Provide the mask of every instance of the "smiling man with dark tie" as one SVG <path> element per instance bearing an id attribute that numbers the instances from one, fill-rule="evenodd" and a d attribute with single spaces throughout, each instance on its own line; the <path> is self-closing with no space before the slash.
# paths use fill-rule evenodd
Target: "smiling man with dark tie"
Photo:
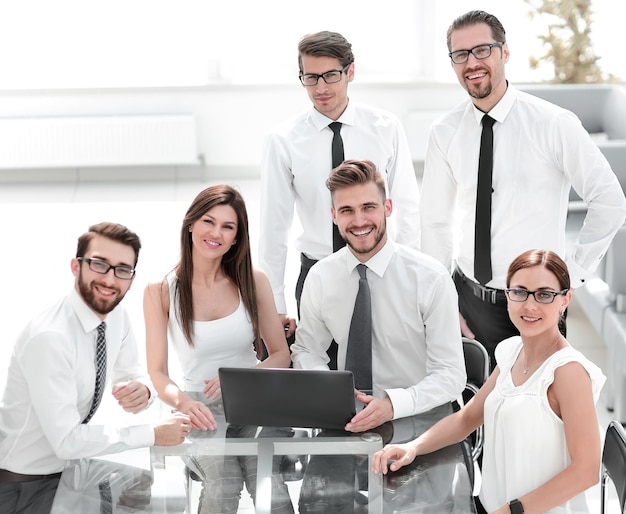
<path id="1" fill-rule="evenodd" d="M 394 241 L 387 235 L 386 222 L 392 211 L 392 200 L 386 197 L 383 177 L 371 161 L 346 160 L 330 174 L 327 183 L 332 199 L 332 217 L 346 243 L 345 247 L 317 263 L 310 271 L 303 289 L 300 322 L 292 349 L 293 367 L 307 369 L 328 369 L 329 358 L 326 353 L 332 339 L 338 344 L 337 369 L 353 371 L 358 400 L 365 405 L 344 428 L 350 432 L 378 431 L 385 439 L 391 433 L 399 439 L 410 438 L 413 429 L 410 417 L 430 411 L 439 419 L 452 411 L 451 402 L 458 398 L 465 385 L 466 377 L 458 318 L 457 297 L 453 282 L 446 269 L 434 259 Z M 354 478 L 349 471 L 350 458 L 338 457 L 343 471 L 331 473 L 328 465 L 317 465 L 318 460 L 328 460 L 319 456 L 311 461 L 309 477 L 318 469 L 329 488 L 319 487 L 319 482 L 305 480 L 299 512 L 319 512 L 320 502 L 330 501 L 331 491 L 345 491 L 332 499 L 334 507 L 323 512 L 349 512 L 341 509 L 353 501 Z"/>
<path id="2" fill-rule="evenodd" d="M 509 319 L 504 289 L 507 268 L 515 257 L 527 250 L 535 248 L 552 250 L 566 259 L 574 287 L 579 287 L 596 268 L 626 216 L 626 201 L 620 185 L 607 160 L 573 113 L 515 88 L 505 79 L 505 66 L 511 56 L 503 26 L 494 15 L 481 11 L 471 11 L 455 19 L 447 33 L 448 57 L 459 82 L 469 95 L 468 100 L 434 122 L 431 128 L 426 154 L 420 211 L 422 226 L 421 250 L 436 258 L 453 273 L 459 296 L 460 323 L 463 335 L 480 340 L 490 353 L 492 369 L 495 365 L 494 350 L 499 342 L 519 332 Z M 584 223 L 572 245 L 567 245 L 565 233 L 569 194 L 572 187 L 586 203 L 588 208 Z"/>
<path id="3" fill-rule="evenodd" d="M 155 396 L 148 378 L 139 371 L 137 349 L 127 313 L 119 304 L 133 283 L 140 246 L 139 237 L 122 225 L 106 222 L 91 226 L 78 240 L 76 256 L 70 261 L 75 283 L 68 295 L 34 318 L 18 337 L 8 370 L 6 387 L 0 405 L 0 503 L 3 514 L 24 513 L 32 514 L 49 513 L 62 472 L 68 460 L 91 457 L 154 445 L 176 445 L 183 442 L 191 427 L 188 417 L 180 415 L 160 423 L 122 427 L 114 424 L 96 425 L 92 422 L 108 383 L 115 400 L 124 411 L 135 413 L 144 410 Z"/>

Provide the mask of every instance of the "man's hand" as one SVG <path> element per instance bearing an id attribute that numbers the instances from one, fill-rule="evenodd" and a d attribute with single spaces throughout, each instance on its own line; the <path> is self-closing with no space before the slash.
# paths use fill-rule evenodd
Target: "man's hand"
<path id="1" fill-rule="evenodd" d="M 355 395 L 358 400 L 365 404 L 365 408 L 356 414 L 345 427 L 346 431 L 358 433 L 366 431 L 379 426 L 388 421 L 393 420 L 393 406 L 389 398 L 381 399 L 375 398 L 359 391 L 355 391 Z"/>
<path id="2" fill-rule="evenodd" d="M 473 340 L 475 337 L 474 333 L 470 330 L 464 317 L 459 313 L 460 324 L 460 328 L 462 335 L 463 336 Z"/>
<path id="3" fill-rule="evenodd" d="M 126 411 L 133 413 L 139 412 L 147 407 L 150 397 L 150 392 L 146 385 L 134 380 L 127 382 L 121 382 L 113 386 L 112 392 L 119 405 Z"/>
<path id="4" fill-rule="evenodd" d="M 156 446 L 172 446 L 182 444 L 191 430 L 192 426 L 188 416 L 181 414 L 177 414 L 177 415 L 158 424 L 154 425 L 155 443 Z"/>
<path id="5" fill-rule="evenodd" d="M 296 327 L 296 323 L 295 319 L 290 317 L 286 314 L 279 314 L 279 319 L 280 317 L 281 324 L 284 328 L 285 332 L 285 337 L 288 338 L 292 336 L 295 332 Z"/>

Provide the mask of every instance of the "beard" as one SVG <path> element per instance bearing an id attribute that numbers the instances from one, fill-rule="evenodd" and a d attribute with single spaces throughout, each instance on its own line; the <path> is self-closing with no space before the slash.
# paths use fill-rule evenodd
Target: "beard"
<path id="1" fill-rule="evenodd" d="M 370 245 L 366 246 L 362 246 L 358 247 L 351 243 L 350 239 L 351 235 L 349 232 L 345 233 L 340 231 L 340 234 L 348 246 L 357 254 L 366 254 L 372 252 L 380 243 L 385 236 L 386 232 L 386 219 L 381 226 L 377 228 L 375 227 L 374 241 Z"/>
<path id="2" fill-rule="evenodd" d="M 467 89 L 468 93 L 472 98 L 481 99 L 488 97 L 492 92 L 492 87 L 490 83 L 481 89 L 479 88 L 474 88 L 468 87 Z"/>
<path id="3" fill-rule="evenodd" d="M 88 283 L 83 280 L 82 267 L 78 279 L 78 284 L 79 292 L 85 303 L 95 312 L 102 315 L 105 315 L 111 312 L 121 301 L 125 295 L 119 289 L 115 289 L 117 294 L 108 299 L 97 297 L 94 290 L 97 285 L 95 281 Z"/>

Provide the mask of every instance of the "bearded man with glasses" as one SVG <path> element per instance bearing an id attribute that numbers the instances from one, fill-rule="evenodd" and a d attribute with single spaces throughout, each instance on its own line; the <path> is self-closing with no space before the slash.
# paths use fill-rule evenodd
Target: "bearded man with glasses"
<path id="1" fill-rule="evenodd" d="M 420 210 L 422 226 L 422 250 L 442 262 L 453 274 L 459 297 L 460 322 L 463 335 L 480 341 L 487 349 L 494 367 L 494 349 L 499 342 L 519 333 L 508 317 L 504 280 L 509 263 L 518 255 L 531 248 L 543 248 L 565 256 L 574 287 L 579 287 L 596 268 L 626 216 L 626 200 L 619 183 L 606 159 L 573 113 L 514 88 L 505 78 L 505 66 L 511 56 L 504 28 L 494 15 L 481 11 L 471 11 L 455 19 L 447 33 L 448 57 L 459 82 L 469 95 L 468 100 L 433 123 L 427 147 Z M 585 221 L 573 245 L 566 248 L 565 226 L 571 186 L 588 206 Z M 479 188 L 479 168 L 489 170 L 487 187 Z M 488 158 L 482 168 L 482 147 Z"/>
<path id="2" fill-rule="evenodd" d="M 8 370 L 6 387 L 0 403 L 0 503 L 3 514 L 49 514 L 61 475 L 70 459 L 87 458 L 155 445 L 181 445 L 191 428 L 188 416 L 178 415 L 162 422 L 124 427 L 109 421 L 104 426 L 90 422 L 108 388 L 116 403 L 126 412 L 137 413 L 147 408 L 156 395 L 147 376 L 140 372 L 136 344 L 127 314 L 119 305 L 132 284 L 141 243 L 138 235 L 121 225 L 107 222 L 91 226 L 78 240 L 76 257 L 70 262 L 75 284 L 68 295 L 34 318 L 21 333 L 14 348 Z"/>
<path id="3" fill-rule="evenodd" d="M 331 212 L 331 198 L 325 183 L 332 169 L 346 159 L 371 160 L 384 177 L 387 192 L 394 200 L 394 214 L 390 222 L 390 233 L 398 242 L 414 248 L 419 248 L 419 192 L 413 164 L 404 130 L 398 118 L 389 112 L 355 102 L 348 97 L 348 86 L 355 78 L 355 63 L 351 45 L 340 33 L 323 31 L 304 36 L 298 46 L 299 80 L 312 103 L 312 108 L 281 124 L 270 132 L 267 138 L 261 162 L 260 234 L 259 265 L 267 273 L 273 289 L 276 306 L 289 337 L 295 331 L 295 320 L 288 316 L 284 289 L 288 245 L 295 209 L 302 227 L 302 232 L 295 242 L 301 265 L 295 293 L 298 309 L 304 281 L 309 269 L 319 260 L 332 254 L 342 243 L 333 227 Z M 333 158 L 335 143 L 342 146 L 337 158 Z"/>

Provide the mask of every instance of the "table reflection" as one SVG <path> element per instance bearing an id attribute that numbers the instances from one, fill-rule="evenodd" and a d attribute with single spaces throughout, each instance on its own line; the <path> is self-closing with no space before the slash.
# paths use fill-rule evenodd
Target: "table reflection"
<path id="1" fill-rule="evenodd" d="M 83 459 L 72 461 L 61 477 L 53 505 L 50 514 L 78 514 L 128 512 L 145 511 L 151 504 L 152 498 L 153 474 L 151 470 L 124 464 L 98 459 Z"/>
<path id="2" fill-rule="evenodd" d="M 471 481 L 466 466 L 466 457 L 461 445 L 454 445 L 416 459 L 413 464 L 385 477 L 371 473 L 371 456 L 388 441 L 401 442 L 414 438 L 452 410 L 446 405 L 423 414 L 385 424 L 377 433 L 353 434 L 341 431 L 323 431 L 297 428 L 241 427 L 228 425 L 222 414 L 216 414 L 218 430 L 210 432 L 193 431 L 185 443 L 174 447 L 157 447 L 142 450 L 141 465 L 133 466 L 133 452 L 129 452 L 131 465 L 97 459 L 73 460 L 62 475 L 52 514 L 66 514 L 115 512 L 198 513 L 199 492 L 219 486 L 218 480 L 227 466 L 236 466 L 237 485 L 227 490 L 227 497 L 237 490 L 228 508 L 232 511 L 260 514 L 274 512 L 272 500 L 278 491 L 289 496 L 281 498 L 282 506 L 295 512 L 316 512 L 301 508 L 301 494 L 323 493 L 322 512 L 330 514 L 336 498 L 342 498 L 338 512 L 401 513 L 475 513 Z M 332 479 L 336 466 L 332 461 L 349 463 L 349 469 L 345 468 Z M 328 476 L 332 478 L 320 483 L 319 478 Z"/>

